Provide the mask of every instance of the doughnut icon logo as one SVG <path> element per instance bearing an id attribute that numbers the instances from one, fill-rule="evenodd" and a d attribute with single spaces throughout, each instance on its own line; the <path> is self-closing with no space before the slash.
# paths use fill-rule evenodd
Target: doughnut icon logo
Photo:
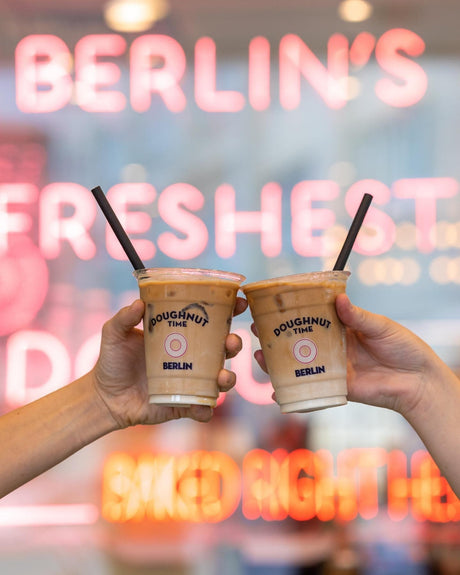
<path id="1" fill-rule="evenodd" d="M 301 363 L 305 364 L 310 363 L 316 358 L 317 353 L 317 349 L 316 344 L 312 341 L 308 339 L 302 339 L 297 341 L 293 348 L 293 352 L 295 359 Z"/>
<path id="2" fill-rule="evenodd" d="M 181 334 L 177 333 L 170 333 L 166 338 L 164 344 L 165 350 L 168 355 L 174 358 L 178 358 L 185 354 L 187 347 L 187 341 L 185 337 Z"/>

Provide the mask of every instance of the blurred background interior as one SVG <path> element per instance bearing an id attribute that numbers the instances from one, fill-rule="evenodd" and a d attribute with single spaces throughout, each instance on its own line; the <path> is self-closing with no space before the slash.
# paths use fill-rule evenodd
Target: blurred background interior
<path id="1" fill-rule="evenodd" d="M 88 190 L 99 184 L 109 196 L 148 267 L 209 267 L 241 272 L 249 281 L 291 273 L 328 269 L 335 259 L 362 193 L 373 193 L 374 201 L 349 262 L 348 294 L 356 304 L 404 323 L 427 341 L 455 371 L 459 368 L 460 320 L 460 165 L 458 161 L 460 146 L 460 3 L 447 0 L 0 0 L 0 408 L 5 412 L 61 386 L 88 369 L 96 357 L 101 325 L 113 312 L 137 296 L 137 283 Z M 246 346 L 230 366 L 238 373 L 238 386 L 225 397 L 208 426 L 186 421 L 118 432 L 93 444 L 0 502 L 0 574 L 5 575 L 145 575 L 444 574 L 460 574 L 460 505 L 438 473 L 413 430 L 396 413 L 356 404 L 309 414 L 283 416 L 271 399 L 271 385 L 252 359 L 250 319 L 248 311 L 233 324 Z"/>

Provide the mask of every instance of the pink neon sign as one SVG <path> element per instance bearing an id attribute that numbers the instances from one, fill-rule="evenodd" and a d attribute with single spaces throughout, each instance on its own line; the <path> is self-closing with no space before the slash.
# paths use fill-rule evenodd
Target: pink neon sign
<path id="1" fill-rule="evenodd" d="M 16 99 L 19 109 L 27 113 L 50 113 L 63 108 L 72 102 L 88 112 L 117 113 L 130 106 L 139 113 L 147 111 L 154 100 L 160 102 L 172 113 L 181 113 L 190 102 L 181 84 L 188 70 L 185 51 L 178 41 L 166 35 L 154 34 L 138 36 L 129 47 L 122 36 L 114 34 L 84 36 L 77 44 L 73 55 L 63 40 L 54 35 L 28 35 L 19 42 L 16 49 Z M 341 34 L 332 35 L 327 44 L 327 62 L 326 66 L 299 36 L 288 34 L 281 39 L 278 49 L 278 95 L 281 106 L 288 111 L 300 107 L 302 96 L 302 86 L 306 82 L 327 106 L 334 110 L 344 107 L 347 102 L 346 82 L 351 72 L 350 67 L 362 68 L 369 62 L 373 51 L 382 73 L 375 86 L 376 97 L 389 106 L 398 107 L 409 107 L 420 101 L 426 93 L 428 81 L 425 71 L 415 60 L 424 53 L 425 45 L 423 39 L 414 32 L 404 29 L 391 29 L 378 38 L 366 32 L 361 33 L 351 42 Z M 266 38 L 258 36 L 248 43 L 247 91 L 219 89 L 219 47 L 213 39 L 208 37 L 199 38 L 195 45 L 193 73 L 195 106 L 207 112 L 236 113 L 249 106 L 258 111 L 267 110 L 274 96 L 271 92 L 271 59 L 272 47 Z M 117 86 L 124 73 L 121 62 L 129 50 L 129 94 L 124 94 Z"/>
<path id="2" fill-rule="evenodd" d="M 318 232 L 336 224 L 335 209 L 323 206 L 338 200 L 338 187 L 334 181 L 318 180 L 298 182 L 290 192 L 283 190 L 277 182 L 266 183 L 260 192 L 260 209 L 246 211 L 238 209 L 236 192 L 228 183 L 217 187 L 214 197 L 215 222 L 209 223 L 199 216 L 205 205 L 205 197 L 199 189 L 186 183 L 172 184 L 160 193 L 150 184 L 117 184 L 107 192 L 142 259 L 148 261 L 154 258 L 157 250 L 172 258 L 180 261 L 197 257 L 209 248 L 210 228 L 214 226 L 215 252 L 222 258 L 232 258 L 237 252 L 239 244 L 248 233 L 260 236 L 260 248 L 265 257 L 277 257 L 283 248 L 284 226 L 290 226 L 292 247 L 298 255 L 316 257 L 331 255 Z M 13 237 L 26 236 L 36 244 L 43 258 L 52 259 L 59 257 L 64 246 L 70 247 L 75 256 L 83 260 L 92 259 L 102 246 L 97 246 L 92 236 L 92 229 L 99 214 L 90 192 L 81 185 L 68 182 L 47 184 L 40 192 L 31 184 L 0 184 L 0 254 L 7 253 Z M 430 231 L 436 223 L 436 207 L 438 203 L 457 196 L 460 186 L 454 178 L 419 178 L 398 180 L 390 187 L 376 180 L 362 180 L 355 183 L 345 193 L 344 206 L 351 217 L 354 213 L 364 191 L 374 194 L 374 202 L 366 217 L 366 225 L 373 233 L 364 242 L 358 237 L 355 247 L 356 251 L 364 255 L 378 255 L 388 252 L 392 248 L 395 238 L 395 221 L 381 209 L 393 198 L 398 198 L 413 207 L 414 221 L 417 231 L 417 249 L 426 253 L 433 252 L 434 246 Z M 155 242 L 155 230 L 151 216 L 135 207 L 150 206 L 157 201 L 160 218 L 172 229 L 158 234 Z M 107 226 L 105 248 L 111 257 L 122 260 L 127 258 Z M 283 218 L 281 206 L 283 194 L 290 194 L 290 218 Z M 32 228 L 30 210 L 38 211 L 38 234 Z M 73 215 L 64 215 L 64 208 L 70 207 Z"/>

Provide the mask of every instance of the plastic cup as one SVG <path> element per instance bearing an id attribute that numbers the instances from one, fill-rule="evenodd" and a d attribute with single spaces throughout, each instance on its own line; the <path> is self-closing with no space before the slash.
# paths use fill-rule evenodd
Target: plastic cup
<path id="1" fill-rule="evenodd" d="M 237 293 L 244 276 L 224 271 L 180 268 L 149 268 L 135 271 L 141 298 L 145 302 L 144 334 L 146 365 L 150 403 L 174 406 L 206 405 L 215 407 L 218 395 L 217 377 L 224 364 L 226 352 L 225 341 L 230 329 Z"/>
<path id="2" fill-rule="evenodd" d="M 346 368 L 346 347 L 345 328 L 336 315 L 335 300 L 338 294 L 345 292 L 349 272 L 339 271 L 329 271 L 293 275 L 247 284 L 241 288 L 247 297 L 277 401 L 283 413 L 312 411 L 347 404 Z"/>

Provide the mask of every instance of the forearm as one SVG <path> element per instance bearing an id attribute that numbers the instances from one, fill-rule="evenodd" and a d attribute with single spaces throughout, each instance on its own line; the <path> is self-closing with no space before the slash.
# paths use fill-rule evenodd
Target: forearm
<path id="1" fill-rule="evenodd" d="M 0 417 L 0 498 L 8 493 L 57 464 L 78 450 L 96 439 L 117 428 L 116 424 L 92 383 L 91 375 L 87 374 L 74 382 L 36 401 Z"/>
<path id="2" fill-rule="evenodd" d="M 424 443 L 440 470 L 458 497 L 460 497 L 460 450 L 460 381 L 456 376 L 439 358 L 433 364 L 428 375 L 425 387 L 425 392 L 415 407 L 405 415 Z"/>

